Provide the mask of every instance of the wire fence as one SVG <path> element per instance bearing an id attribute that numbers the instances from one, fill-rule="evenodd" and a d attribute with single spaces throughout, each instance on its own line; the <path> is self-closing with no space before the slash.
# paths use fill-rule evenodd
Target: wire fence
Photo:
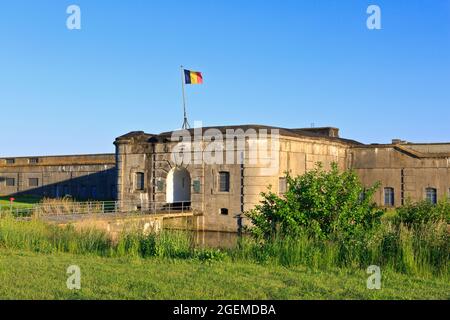
<path id="1" fill-rule="evenodd" d="M 91 201 L 85 202 L 63 201 L 54 201 L 47 203 L 41 203 L 26 207 L 12 207 L 6 206 L 0 207 L 0 213 L 9 213 L 16 217 L 20 217 L 64 215 L 82 215 L 105 214 L 124 214 L 128 213 L 141 214 L 170 214 L 190 212 L 192 210 L 190 202 L 167 203 L 163 202 L 144 202 L 138 203 L 131 201 Z"/>

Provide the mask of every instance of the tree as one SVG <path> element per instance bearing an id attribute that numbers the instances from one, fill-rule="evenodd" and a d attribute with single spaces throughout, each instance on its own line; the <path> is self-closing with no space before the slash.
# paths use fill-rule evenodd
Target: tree
<path id="1" fill-rule="evenodd" d="M 260 240 L 267 240 L 281 236 L 297 237 L 301 232 L 306 232 L 310 235 L 324 239 L 328 239 L 337 234 L 349 238 L 371 229 L 375 224 L 379 223 L 383 211 L 378 209 L 372 198 L 380 184 L 365 189 L 355 172 L 349 171 L 340 172 L 336 163 L 331 164 L 331 170 L 325 171 L 319 162 L 315 169 L 297 177 L 292 177 L 286 173 L 287 185 L 287 192 L 282 196 L 273 193 L 269 186 L 269 191 L 261 194 L 263 201 L 252 210 L 245 213 L 252 223 L 251 227 L 247 228 L 254 237 Z"/>

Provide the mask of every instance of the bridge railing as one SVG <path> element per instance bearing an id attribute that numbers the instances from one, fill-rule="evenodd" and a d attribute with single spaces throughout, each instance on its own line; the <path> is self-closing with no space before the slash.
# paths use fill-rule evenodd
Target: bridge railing
<path id="1" fill-rule="evenodd" d="M 0 210 L 0 214 L 10 212 L 13 216 L 20 217 L 63 215 L 103 214 L 155 214 L 159 213 L 170 214 L 190 212 L 192 210 L 190 202 L 179 202 L 175 203 L 157 202 L 118 201 L 88 201 L 84 202 L 64 201 L 53 201 L 49 203 L 42 203 L 23 208 L 11 208 L 5 207 Z"/>

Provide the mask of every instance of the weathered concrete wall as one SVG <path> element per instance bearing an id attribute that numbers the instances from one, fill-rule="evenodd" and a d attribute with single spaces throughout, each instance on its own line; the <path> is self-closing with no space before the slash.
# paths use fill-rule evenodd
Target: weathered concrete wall
<path id="1" fill-rule="evenodd" d="M 395 198 L 395 206 L 400 206 L 408 199 L 418 201 L 426 199 L 426 188 L 433 188 L 437 189 L 437 195 L 438 199 L 443 199 L 450 196 L 450 159 L 449 144 L 434 145 L 405 144 L 397 145 L 366 146 L 351 148 L 351 166 L 358 174 L 365 185 L 369 186 L 377 182 L 381 182 L 381 187 L 375 196 L 375 199 L 380 206 L 384 206 L 384 187 L 394 188 Z M 420 153 L 414 152 L 420 150 Z"/>
<path id="2" fill-rule="evenodd" d="M 191 230 L 197 230 L 197 218 L 190 213 L 184 214 L 175 214 L 167 215 L 163 214 L 145 215 L 121 214 L 104 214 L 51 216 L 43 216 L 43 221 L 61 226 L 65 226 L 70 225 L 79 230 L 95 229 L 107 232 L 113 239 L 117 239 L 120 234 L 130 232 L 141 232 L 144 234 L 152 232 L 158 232 L 164 229 Z"/>
<path id="3" fill-rule="evenodd" d="M 268 129 L 268 135 L 272 130 L 279 130 L 279 144 L 272 145 L 269 139 L 268 154 L 252 153 L 249 146 L 259 143 L 254 137 L 247 136 L 244 144 L 235 143 L 231 149 L 231 155 L 235 162 L 227 164 L 226 153 L 221 164 L 204 162 L 175 164 L 173 153 L 180 141 L 172 141 L 172 132 L 155 135 L 142 132 L 131 132 L 115 140 L 116 154 L 76 156 L 42 157 L 30 158 L 0 159 L 0 195 L 34 194 L 42 196 L 56 197 L 70 194 L 79 199 L 111 199 L 116 195 L 125 211 L 147 208 L 156 202 L 166 205 L 169 173 L 175 168 L 185 170 L 189 177 L 190 202 L 195 216 L 190 223 L 198 230 L 225 231 L 235 232 L 237 228 L 236 215 L 253 208 L 261 201 L 260 193 L 266 191 L 269 184 L 274 192 L 280 192 L 285 174 L 300 175 L 314 168 L 317 162 L 321 162 L 327 170 L 334 161 L 342 169 L 354 169 L 365 185 L 369 186 L 379 181 L 382 186 L 374 198 L 380 206 L 384 206 L 384 188 L 394 188 L 395 206 L 399 206 L 409 198 L 414 201 L 425 200 L 425 188 L 436 188 L 439 200 L 448 197 L 450 192 L 450 143 L 414 144 L 399 141 L 385 145 L 365 145 L 338 137 L 339 130 L 334 128 L 288 129 L 258 126 L 203 128 L 199 149 L 184 151 L 192 159 L 205 159 L 205 149 L 212 140 L 204 133 L 211 128 L 222 134 L 229 129 L 257 130 Z M 219 172 L 229 172 L 229 191 L 219 191 Z M 182 227 L 190 218 L 167 223 L 175 228 Z M 29 181 L 34 178 L 38 179 L 38 186 L 30 186 Z M 137 173 L 143 174 L 142 186 L 137 179 Z M 11 178 L 16 182 L 13 186 L 6 186 Z M 242 157 L 244 161 L 242 165 L 236 160 Z M 269 162 L 276 167 L 271 171 Z M 220 147 L 226 148 L 223 142 Z"/>
<path id="4" fill-rule="evenodd" d="M 105 200 L 114 198 L 116 194 L 116 175 L 115 158 L 114 154 L 102 154 L 98 155 L 85 155 L 61 156 L 6 158 L 0 159 L 0 196 L 25 195 L 32 195 L 50 197 L 62 197 L 66 195 L 70 195 L 78 199 L 100 199 Z M 31 183 L 30 179 L 36 179 L 32 181 L 38 184 Z"/>
<path id="5" fill-rule="evenodd" d="M 232 150 L 234 160 L 244 156 L 244 163 L 227 164 L 225 153 L 222 164 L 193 163 L 181 164 L 189 173 L 191 182 L 191 205 L 195 211 L 203 213 L 203 220 L 197 224 L 198 230 L 225 231 L 237 231 L 237 222 L 235 216 L 243 211 L 250 210 L 261 200 L 260 193 L 266 191 L 270 184 L 275 192 L 279 190 L 279 179 L 288 171 L 292 174 L 301 174 L 314 168 L 317 162 L 322 162 L 327 169 L 332 162 L 337 162 L 342 169 L 347 168 L 347 152 L 349 143 L 338 139 L 330 139 L 321 135 L 308 136 L 304 137 L 300 134 L 282 134 L 273 154 L 270 139 L 268 146 L 269 151 L 266 155 L 256 154 L 249 151 L 249 146 L 256 142 L 249 138 L 244 147 L 235 144 Z M 146 207 L 151 201 L 166 202 L 167 178 L 170 171 L 177 166 L 172 157 L 172 152 L 179 142 L 173 142 L 165 135 L 151 135 L 140 132 L 133 132 L 117 139 L 115 143 L 118 162 L 118 181 L 119 199 L 124 201 L 124 205 L 135 207 L 125 209 L 135 209 L 139 207 Z M 230 177 L 229 191 L 223 192 L 219 190 L 219 172 L 228 172 Z M 204 151 L 210 140 L 206 139 L 201 142 L 202 146 L 199 150 L 190 150 L 190 159 L 198 158 L 203 159 L 205 155 Z M 145 187 L 139 191 L 136 186 L 136 173 L 145 173 Z M 276 166 L 274 170 L 270 170 L 270 162 Z M 223 214 L 223 209 L 227 210 L 228 214 Z M 337 130 L 331 130 L 334 136 Z"/>

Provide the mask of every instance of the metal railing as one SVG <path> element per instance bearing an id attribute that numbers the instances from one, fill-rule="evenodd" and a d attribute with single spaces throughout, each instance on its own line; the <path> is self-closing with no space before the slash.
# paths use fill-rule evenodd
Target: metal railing
<path id="1" fill-rule="evenodd" d="M 0 213 L 9 213 L 17 217 L 43 216 L 62 215 L 107 214 L 167 214 L 183 213 L 192 211 L 191 202 L 165 203 L 167 202 L 148 202 L 144 201 L 140 202 L 132 201 L 89 201 L 87 202 L 57 201 L 46 203 L 41 203 L 26 207 L 11 207 L 5 206 L 0 209 Z"/>

